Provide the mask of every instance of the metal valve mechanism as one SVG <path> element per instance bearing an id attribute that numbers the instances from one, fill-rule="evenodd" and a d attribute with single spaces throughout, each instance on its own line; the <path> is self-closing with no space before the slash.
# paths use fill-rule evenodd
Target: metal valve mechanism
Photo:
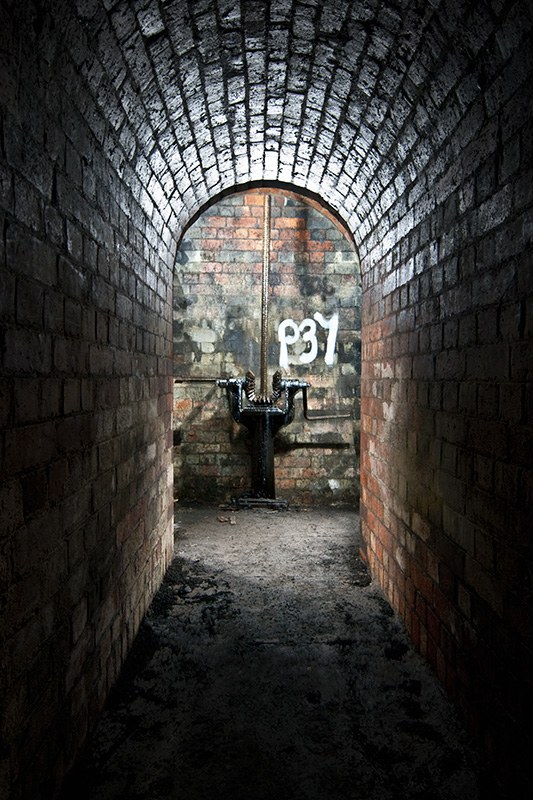
<path id="1" fill-rule="evenodd" d="M 236 379 L 218 380 L 216 385 L 226 388 L 230 412 L 234 420 L 247 428 L 251 435 L 252 458 L 252 484 L 251 497 L 258 499 L 275 499 L 274 446 L 274 437 L 280 428 L 291 423 L 295 415 L 294 397 L 302 389 L 305 393 L 310 384 L 304 381 L 294 380 L 283 380 L 278 370 L 273 377 L 273 390 L 270 396 L 255 396 L 254 382 L 256 378 L 250 370 L 244 379 Z M 280 406 L 278 402 L 283 394 L 285 402 Z M 243 390 L 248 402 L 243 406 Z"/>

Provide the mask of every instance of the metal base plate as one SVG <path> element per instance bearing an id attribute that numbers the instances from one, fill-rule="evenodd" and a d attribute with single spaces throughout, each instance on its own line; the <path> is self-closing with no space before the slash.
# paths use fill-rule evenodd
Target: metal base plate
<path id="1" fill-rule="evenodd" d="M 232 508 L 243 509 L 267 509 L 277 511 L 285 511 L 289 509 L 289 504 L 286 500 L 271 498 L 265 498 L 243 497 L 238 498 L 232 497 L 228 506 Z"/>

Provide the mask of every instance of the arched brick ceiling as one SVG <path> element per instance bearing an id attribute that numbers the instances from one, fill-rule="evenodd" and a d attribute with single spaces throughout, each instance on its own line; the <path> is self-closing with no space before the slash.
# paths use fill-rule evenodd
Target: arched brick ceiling
<path id="1" fill-rule="evenodd" d="M 458 155 L 446 149 L 446 140 L 477 99 L 480 77 L 472 65 L 481 48 L 487 49 L 484 81 L 490 83 L 490 63 L 500 58 L 506 42 L 493 43 L 490 36 L 502 3 L 498 1 L 466 3 L 458 0 L 170 0 L 77 0 L 77 14 L 83 21 L 87 35 L 86 43 L 77 43 L 80 68 L 90 82 L 97 105 L 114 130 L 119 144 L 111 155 L 127 179 L 133 172 L 166 220 L 174 217 L 181 227 L 216 193 L 252 181 L 279 181 L 317 193 L 343 216 L 359 243 L 401 195 L 416 185 L 417 196 L 449 168 Z M 437 150 L 443 153 L 432 173 L 420 183 L 420 173 Z M 76 11 L 55 0 L 56 11 L 66 14 Z"/>

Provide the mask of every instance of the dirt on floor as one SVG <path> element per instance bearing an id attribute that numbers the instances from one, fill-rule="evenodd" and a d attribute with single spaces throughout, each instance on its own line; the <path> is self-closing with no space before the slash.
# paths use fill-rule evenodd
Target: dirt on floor
<path id="1" fill-rule="evenodd" d="M 87 757 L 70 784 L 68 796 L 102 800 L 354 800 L 482 800 L 479 760 L 437 680 L 414 650 L 400 622 L 359 557 L 359 518 L 354 511 L 337 509 L 275 511 L 258 509 L 241 511 L 207 507 L 177 508 L 175 557 L 145 619 L 108 708 L 90 744 Z"/>

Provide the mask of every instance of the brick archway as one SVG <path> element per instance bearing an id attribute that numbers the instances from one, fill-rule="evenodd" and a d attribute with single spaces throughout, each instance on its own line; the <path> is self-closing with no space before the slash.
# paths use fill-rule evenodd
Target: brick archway
<path id="1" fill-rule="evenodd" d="M 174 385 L 175 491 L 178 498 L 193 500 L 208 495 L 221 502 L 250 489 L 250 455 L 244 428 L 235 424 L 228 413 L 226 394 L 212 391 L 216 378 L 243 377 L 249 368 L 259 375 L 262 221 L 264 194 L 271 198 L 269 322 L 269 378 L 280 368 L 284 377 L 310 381 L 310 414 L 334 415 L 330 420 L 305 421 L 300 398 L 295 421 L 276 436 L 276 484 L 282 498 L 295 504 L 359 504 L 359 413 L 361 302 L 359 261 L 347 227 L 315 197 L 304 197 L 290 188 L 263 185 L 221 194 L 198 215 L 181 240 L 174 277 Z M 292 331 L 284 354 L 291 363 L 282 363 L 279 325 Z"/>

